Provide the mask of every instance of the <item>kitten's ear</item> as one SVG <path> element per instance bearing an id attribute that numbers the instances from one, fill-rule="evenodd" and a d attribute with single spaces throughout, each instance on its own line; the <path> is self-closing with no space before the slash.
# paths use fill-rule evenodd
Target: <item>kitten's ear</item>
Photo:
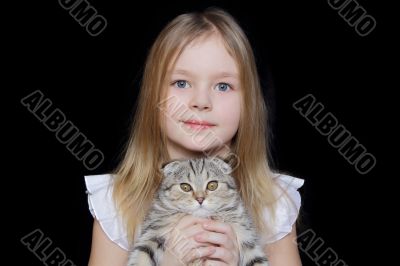
<path id="1" fill-rule="evenodd" d="M 167 161 L 163 163 L 162 162 L 161 168 L 161 172 L 165 175 L 167 175 L 175 171 L 180 164 L 180 161 L 178 160 L 169 160 L 171 161 Z"/>
<path id="2" fill-rule="evenodd" d="M 223 158 L 223 161 L 229 165 L 232 169 L 232 170 L 236 169 L 238 165 L 239 159 L 237 155 L 233 153 L 229 153 L 228 155 Z"/>
<path id="3" fill-rule="evenodd" d="M 176 161 L 174 160 L 168 160 L 170 161 L 166 161 L 161 164 L 160 170 L 163 170 L 166 166 L 167 165 L 170 163 Z"/>
<path id="4" fill-rule="evenodd" d="M 213 162 L 216 163 L 223 172 L 225 174 L 231 174 L 236 167 L 237 167 L 238 159 L 236 155 L 236 154 L 231 153 L 224 157 L 218 156 L 217 156 L 212 159 Z"/>

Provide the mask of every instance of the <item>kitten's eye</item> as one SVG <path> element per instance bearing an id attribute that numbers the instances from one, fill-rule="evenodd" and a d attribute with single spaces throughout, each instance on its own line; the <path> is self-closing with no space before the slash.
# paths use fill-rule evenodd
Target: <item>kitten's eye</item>
<path id="1" fill-rule="evenodd" d="M 188 192 L 192 190 L 191 186 L 189 184 L 185 183 L 181 183 L 180 186 L 183 191 Z"/>
<path id="2" fill-rule="evenodd" d="M 218 182 L 216 181 L 210 181 L 207 185 L 207 189 L 211 191 L 215 190 L 218 186 Z"/>

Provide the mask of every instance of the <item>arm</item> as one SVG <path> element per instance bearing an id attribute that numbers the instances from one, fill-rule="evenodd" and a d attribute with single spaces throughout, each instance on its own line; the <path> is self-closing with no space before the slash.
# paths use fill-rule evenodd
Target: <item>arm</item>
<path id="1" fill-rule="evenodd" d="M 302 266 L 297 245 L 297 240 L 296 242 L 297 237 L 295 225 L 294 224 L 292 231 L 287 235 L 283 238 L 273 243 L 271 243 L 265 246 L 264 250 L 267 255 L 269 262 L 269 266 Z"/>
<path id="2" fill-rule="evenodd" d="M 116 266 L 126 266 L 128 257 L 128 252 L 120 247 L 109 239 L 102 229 L 98 221 L 94 219 L 92 240 L 92 244 L 90 257 L 89 261 L 88 266 L 107 266 L 111 265 Z"/>

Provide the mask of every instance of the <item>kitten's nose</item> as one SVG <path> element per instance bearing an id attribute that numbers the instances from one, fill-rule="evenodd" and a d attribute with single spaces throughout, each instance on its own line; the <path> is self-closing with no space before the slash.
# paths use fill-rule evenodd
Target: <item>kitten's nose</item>
<path id="1" fill-rule="evenodd" d="M 204 197 L 196 197 L 196 199 L 201 205 L 204 199 Z"/>

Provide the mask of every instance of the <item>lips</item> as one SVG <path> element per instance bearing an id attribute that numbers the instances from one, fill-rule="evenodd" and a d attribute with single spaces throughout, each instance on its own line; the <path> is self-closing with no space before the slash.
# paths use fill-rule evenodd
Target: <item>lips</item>
<path id="1" fill-rule="evenodd" d="M 212 123 L 204 120 L 185 120 L 187 121 L 182 121 L 185 126 L 193 130 L 204 130 L 209 129 L 215 126 L 216 125 Z"/>
<path id="2" fill-rule="evenodd" d="M 187 120 L 183 122 L 186 124 L 192 125 L 205 126 L 215 126 L 215 124 L 213 124 L 207 121 L 195 120 Z"/>

